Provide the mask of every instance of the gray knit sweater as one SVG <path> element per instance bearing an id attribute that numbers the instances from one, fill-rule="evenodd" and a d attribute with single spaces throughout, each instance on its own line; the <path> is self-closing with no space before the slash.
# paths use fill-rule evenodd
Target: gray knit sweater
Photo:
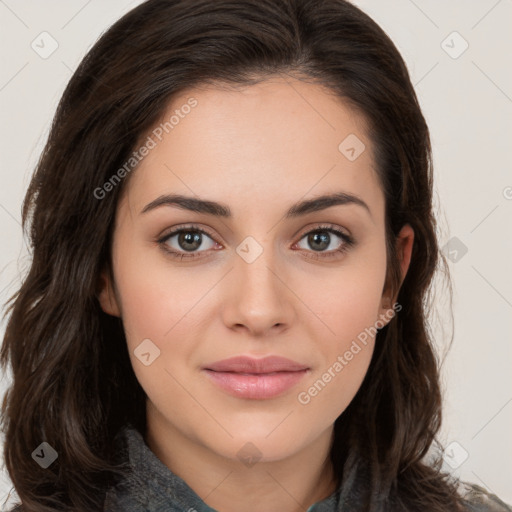
<path id="1" fill-rule="evenodd" d="M 107 492 L 104 504 L 103 512 L 218 512 L 206 504 L 181 478 L 171 472 L 156 456 L 146 444 L 142 435 L 134 427 L 128 426 L 117 435 L 122 459 L 128 460 L 130 471 L 127 477 Z M 512 512 L 512 507 L 506 504 L 494 495 L 488 493 L 482 488 L 476 485 L 463 483 L 458 491 L 464 498 L 466 512 Z M 360 497 L 356 486 L 350 486 L 356 490 L 343 493 L 340 489 L 327 498 L 310 506 L 306 512 L 361 512 L 363 509 L 360 503 Z M 17 506 L 10 512 L 23 512 L 23 506 Z M 249 505 L 244 511 L 251 510 Z"/>
<path id="2" fill-rule="evenodd" d="M 156 456 L 146 444 L 141 434 L 135 429 L 131 427 L 126 427 L 123 434 L 131 468 L 131 475 L 107 493 L 103 512 L 218 512 L 206 504 L 181 478 L 171 472 Z M 460 493 L 464 496 L 467 512 L 512 512 L 512 508 L 494 495 L 489 494 L 481 487 L 470 484 L 463 484 L 460 489 Z M 356 512 L 362 510 L 358 504 L 359 497 L 355 491 L 350 495 L 343 495 L 339 490 L 327 498 L 309 507 L 306 512 Z"/>

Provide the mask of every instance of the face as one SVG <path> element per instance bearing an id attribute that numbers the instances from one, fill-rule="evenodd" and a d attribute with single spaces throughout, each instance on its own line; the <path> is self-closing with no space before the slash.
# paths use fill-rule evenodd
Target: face
<path id="1" fill-rule="evenodd" d="M 164 130 L 158 126 L 141 140 L 150 148 L 128 181 L 117 209 L 112 251 L 114 284 L 104 277 L 100 301 L 105 312 L 122 317 L 133 369 L 148 398 L 148 422 L 157 423 L 222 456 L 232 458 L 250 441 L 266 461 L 282 459 L 306 447 L 328 431 L 354 397 L 368 369 L 375 343 L 375 327 L 383 327 L 394 314 L 384 288 L 386 273 L 385 202 L 373 161 L 372 147 L 363 118 L 319 85 L 277 78 L 236 90 L 208 87 L 191 89 L 174 98 L 162 122 L 175 118 Z M 407 269 L 413 235 L 407 226 L 399 237 L 403 273 Z M 251 358 L 231 365 L 217 362 L 237 356 Z M 185 196 L 196 201 L 174 201 L 170 195 Z M 278 356 L 295 362 L 263 360 L 269 356 Z M 337 200 L 313 200 L 338 194 Z"/>

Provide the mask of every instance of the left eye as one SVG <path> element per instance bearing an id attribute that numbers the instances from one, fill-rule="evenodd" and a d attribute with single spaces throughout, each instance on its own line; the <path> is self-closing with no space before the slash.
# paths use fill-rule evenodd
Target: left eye
<path id="1" fill-rule="evenodd" d="M 350 238 L 340 231 L 330 228 L 325 228 L 321 229 L 317 229 L 305 234 L 300 240 L 305 240 L 309 247 L 300 247 L 300 242 L 296 244 L 299 248 L 309 250 L 311 249 L 316 252 L 326 252 L 338 250 L 345 245 L 350 243 Z M 333 234 L 336 238 L 341 239 L 341 243 L 339 242 L 336 244 L 332 236 Z"/>

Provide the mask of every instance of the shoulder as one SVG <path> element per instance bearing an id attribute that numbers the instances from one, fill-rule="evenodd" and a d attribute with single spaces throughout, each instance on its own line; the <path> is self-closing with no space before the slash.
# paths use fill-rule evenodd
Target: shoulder
<path id="1" fill-rule="evenodd" d="M 465 507 L 464 512 L 512 512 L 512 507 L 504 502 L 495 495 L 488 492 L 483 488 L 475 484 L 463 482 L 461 482 L 459 486 L 459 492 L 463 498 Z"/>

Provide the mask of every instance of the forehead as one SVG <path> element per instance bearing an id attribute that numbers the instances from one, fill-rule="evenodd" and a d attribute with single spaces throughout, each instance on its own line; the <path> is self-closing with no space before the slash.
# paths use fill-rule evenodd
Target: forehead
<path id="1" fill-rule="evenodd" d="M 289 78 L 276 77 L 257 84 L 237 88 L 208 85 L 191 88 L 174 97 L 158 123 L 141 138 L 141 145 L 152 140 L 152 147 L 133 172 L 128 184 L 130 203 L 139 210 L 147 203 L 163 193 L 178 192 L 231 203 L 234 211 L 273 202 L 294 202 L 300 198 L 338 191 L 345 191 L 360 196 L 380 210 L 383 205 L 383 198 L 376 172 L 372 146 L 364 117 L 336 95 L 320 85 Z"/>

